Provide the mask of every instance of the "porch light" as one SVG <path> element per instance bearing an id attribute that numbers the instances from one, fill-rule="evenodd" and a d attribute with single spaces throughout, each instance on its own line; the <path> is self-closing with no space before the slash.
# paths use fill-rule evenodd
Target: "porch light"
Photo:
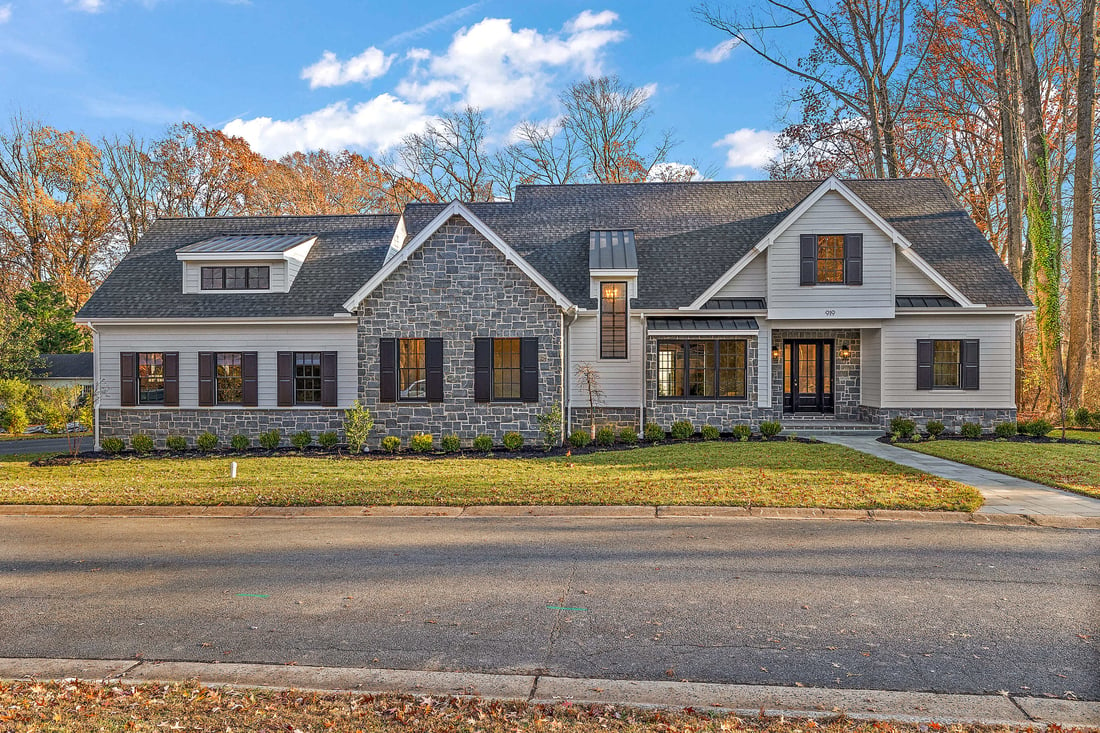
<path id="1" fill-rule="evenodd" d="M 839 353 L 840 357 L 844 359 L 848 359 L 851 355 L 850 346 L 848 343 L 843 343 Z"/>
<path id="2" fill-rule="evenodd" d="M 778 344 L 773 344 L 771 352 L 773 360 L 778 360 L 780 357 L 780 350 Z"/>

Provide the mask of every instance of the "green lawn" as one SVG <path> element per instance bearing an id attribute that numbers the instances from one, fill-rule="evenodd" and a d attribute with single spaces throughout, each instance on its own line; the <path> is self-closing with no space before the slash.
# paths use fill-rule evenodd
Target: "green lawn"
<path id="1" fill-rule="evenodd" d="M 0 503 L 247 505 L 285 505 L 672 504 L 693 504 L 854 508 L 890 508 L 973 511 L 983 502 L 975 489 L 909 469 L 841 446 L 780 441 L 772 443 L 691 443 L 555 458 L 514 459 L 482 458 L 359 460 L 312 457 L 239 458 L 238 479 L 229 479 L 229 458 L 112 460 L 70 466 L 32 467 L 24 459 L 0 459 Z"/>
<path id="2" fill-rule="evenodd" d="M 1100 442 L 1100 430 L 1067 428 L 1065 438 L 1072 440 L 1080 440 L 1094 442 Z M 1047 434 L 1047 437 L 1060 440 L 1062 436 L 1061 428 L 1056 428 Z"/>
<path id="3" fill-rule="evenodd" d="M 913 450 L 1015 476 L 1040 483 L 1100 498 L 1100 445 L 1075 444 L 940 440 L 915 444 L 897 444 Z"/>

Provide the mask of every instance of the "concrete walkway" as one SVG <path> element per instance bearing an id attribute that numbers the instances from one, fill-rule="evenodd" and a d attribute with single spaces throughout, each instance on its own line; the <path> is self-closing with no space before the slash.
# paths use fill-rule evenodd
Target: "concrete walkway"
<path id="1" fill-rule="evenodd" d="M 814 436 L 821 441 L 838 444 L 887 460 L 977 488 L 986 500 L 978 514 L 1058 515 L 1063 516 L 1100 517 L 1100 500 L 1046 486 L 1022 479 L 878 442 L 875 436 L 818 434 Z"/>

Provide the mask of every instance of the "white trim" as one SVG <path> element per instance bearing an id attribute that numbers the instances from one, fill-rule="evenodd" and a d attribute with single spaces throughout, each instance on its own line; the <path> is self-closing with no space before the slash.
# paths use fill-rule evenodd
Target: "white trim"
<path id="1" fill-rule="evenodd" d="M 1027 309 L 1020 307 L 996 308 L 977 307 L 968 309 L 957 307 L 943 307 L 939 308 L 927 307 L 898 307 L 894 309 L 897 316 L 933 314 L 938 315 L 1001 315 L 1013 314 L 1022 315 L 1035 311 L 1034 307 Z"/>
<path id="2" fill-rule="evenodd" d="M 574 305 L 556 288 L 521 256 L 459 201 L 453 201 L 395 255 L 350 298 L 344 302 L 343 306 L 349 313 L 353 313 L 360 303 L 383 282 L 427 240 L 453 216 L 458 216 L 464 219 L 480 234 L 503 254 L 508 261 L 515 265 L 565 311 Z"/>
<path id="3" fill-rule="evenodd" d="M 619 278 L 629 278 L 638 276 L 638 269 L 596 269 L 590 271 L 590 277 L 597 280 Z"/>
<path id="4" fill-rule="evenodd" d="M 706 317 L 731 317 L 750 316 L 760 318 L 767 318 L 768 309 L 690 309 L 683 307 L 678 309 L 640 309 L 638 313 L 643 313 L 647 317 L 685 317 L 689 316 Z"/>

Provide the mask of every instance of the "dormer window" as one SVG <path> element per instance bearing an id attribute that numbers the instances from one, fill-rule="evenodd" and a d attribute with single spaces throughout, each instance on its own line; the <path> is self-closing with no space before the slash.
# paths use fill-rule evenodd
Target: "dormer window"
<path id="1" fill-rule="evenodd" d="M 264 266 L 209 267 L 201 267 L 201 290 L 269 290 L 270 276 L 270 266 Z"/>

